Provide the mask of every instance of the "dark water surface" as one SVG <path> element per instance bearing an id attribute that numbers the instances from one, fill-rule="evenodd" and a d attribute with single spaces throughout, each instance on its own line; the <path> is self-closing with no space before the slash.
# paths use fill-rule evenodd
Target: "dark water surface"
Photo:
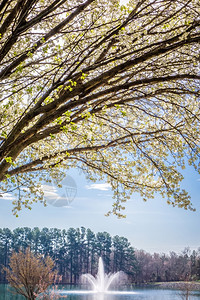
<path id="1" fill-rule="evenodd" d="M 180 291 L 174 290 L 165 289 L 145 288 L 136 288 L 130 289 L 126 292 L 127 291 L 119 292 L 111 292 L 107 294 L 96 294 L 89 291 L 84 291 L 69 289 L 64 287 L 62 288 L 63 294 L 67 296 L 66 300 L 179 300 L 183 299 Z M 14 295 L 12 294 L 9 287 L 4 285 L 0 285 L 0 300 L 25 300 L 24 296 Z M 189 300 L 200 300 L 200 291 L 192 291 Z M 62 299 L 64 298 L 59 298 Z"/>

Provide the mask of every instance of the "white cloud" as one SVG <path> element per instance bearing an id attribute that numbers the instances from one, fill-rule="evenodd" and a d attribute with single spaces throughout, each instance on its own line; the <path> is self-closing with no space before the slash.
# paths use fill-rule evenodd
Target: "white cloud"
<path id="1" fill-rule="evenodd" d="M 11 195 L 13 194 L 7 193 L 1 195 L 4 196 L 0 199 L 7 200 L 13 201 L 15 198 Z"/>
<path id="2" fill-rule="evenodd" d="M 56 207 L 60 207 L 71 208 L 73 207 L 69 205 L 74 199 L 76 192 L 69 190 L 69 192 L 66 188 L 66 190 L 58 189 L 57 187 L 49 185 L 42 185 L 45 201 L 46 199 L 47 204 L 50 204 Z"/>
<path id="3" fill-rule="evenodd" d="M 57 191 L 56 187 L 49 185 L 42 185 L 42 189 L 47 192 L 56 192 Z"/>
<path id="4" fill-rule="evenodd" d="M 57 197 L 55 198 L 59 197 L 59 195 L 57 189 L 53 186 L 46 185 L 42 185 L 42 188 L 44 192 L 44 196 L 48 198 L 53 198 Z"/>
<path id="5" fill-rule="evenodd" d="M 97 196 L 99 197 L 103 197 L 101 196 L 105 197 L 106 194 L 106 197 L 113 197 L 113 194 L 105 193 L 107 194 L 103 193 L 98 193 Z"/>
<path id="6" fill-rule="evenodd" d="M 104 183 L 100 184 L 93 184 L 84 186 L 87 188 L 85 189 L 93 189 L 97 190 L 106 191 L 110 189 L 111 185 L 107 183 Z"/>

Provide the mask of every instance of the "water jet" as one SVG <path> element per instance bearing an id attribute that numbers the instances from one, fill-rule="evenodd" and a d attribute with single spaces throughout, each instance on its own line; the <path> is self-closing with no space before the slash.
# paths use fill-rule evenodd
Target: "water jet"
<path id="1" fill-rule="evenodd" d="M 98 271 L 96 276 L 94 276 L 90 274 L 86 274 L 82 275 L 82 282 L 84 282 L 89 283 L 91 287 L 94 292 L 103 293 L 109 292 L 108 291 L 110 286 L 119 281 L 124 280 L 126 276 L 124 272 L 120 271 L 119 272 L 106 274 L 104 270 L 104 266 L 102 258 L 101 257 L 99 258 Z"/>

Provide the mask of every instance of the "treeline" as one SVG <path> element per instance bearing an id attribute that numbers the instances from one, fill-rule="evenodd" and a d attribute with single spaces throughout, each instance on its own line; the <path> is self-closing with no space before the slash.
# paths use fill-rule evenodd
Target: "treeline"
<path id="1" fill-rule="evenodd" d="M 0 229 L 0 267 L 8 266 L 12 251 L 25 250 L 28 246 L 34 254 L 49 255 L 55 261 L 59 274 L 62 275 L 63 283 L 78 284 L 81 274 L 88 273 L 95 275 L 97 271 L 99 256 L 103 258 L 106 273 L 112 272 L 123 271 L 128 275 L 129 282 L 134 283 L 161 282 L 161 281 L 198 280 L 200 279 L 200 249 L 192 252 L 187 247 L 180 255 L 172 251 L 169 255 L 156 253 L 151 254 L 141 250 L 135 250 L 131 245 L 127 238 L 118 236 L 111 237 L 110 233 L 104 232 L 99 232 L 96 234 L 92 231 L 83 227 L 79 228 L 70 228 L 67 230 L 62 230 L 55 228 L 50 229 L 46 228 L 40 229 L 36 227 L 32 229 L 26 227 L 22 228 L 17 228 L 12 231 L 8 228 Z M 5 274 L 0 271 L 0 282 L 5 282 Z"/>
<path id="2" fill-rule="evenodd" d="M 137 273 L 135 278 L 136 282 L 140 283 L 153 282 L 159 282 L 182 281 L 200 280 L 200 248 L 196 251 L 191 251 L 190 248 L 186 248 L 179 254 L 171 251 L 169 255 L 156 253 L 152 254 L 148 253 L 143 250 L 139 250 L 135 251 L 135 255 L 137 264 Z"/>
<path id="3" fill-rule="evenodd" d="M 32 229 L 26 227 L 24 228 L 17 228 L 12 231 L 8 228 L 0 229 L 0 265 L 8 267 L 9 259 L 12 251 L 25 250 L 28 246 L 34 254 L 40 254 L 45 256 L 49 255 L 55 262 L 59 273 L 63 279 L 63 283 L 75 284 L 79 282 L 80 275 L 86 273 L 97 274 L 98 260 L 100 256 L 103 258 L 105 270 L 106 273 L 122 270 L 127 274 L 130 281 L 133 280 L 136 268 L 136 263 L 134 250 L 129 241 L 124 237 L 115 236 L 111 237 L 109 233 L 105 232 L 99 232 L 96 234 L 89 229 L 83 227 L 75 229 L 70 227 L 67 231 L 54 228 L 46 228 L 40 229 L 36 227 Z M 0 274 L 0 281 L 5 282 L 5 274 Z"/>

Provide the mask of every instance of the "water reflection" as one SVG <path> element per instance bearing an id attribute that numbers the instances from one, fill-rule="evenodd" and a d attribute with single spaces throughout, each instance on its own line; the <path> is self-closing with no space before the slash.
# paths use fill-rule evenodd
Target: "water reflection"
<path id="1" fill-rule="evenodd" d="M 97 294 L 93 295 L 93 296 L 92 300 L 109 300 L 113 300 L 113 296 L 112 295 L 108 295 L 100 293 L 101 294 Z M 109 296 L 109 299 L 108 298 Z"/>
<path id="2" fill-rule="evenodd" d="M 118 291 L 112 292 L 110 291 L 106 293 L 95 293 L 91 291 L 71 291 L 64 291 L 64 294 L 67 295 L 67 299 L 70 300 L 162 300 L 181 300 L 180 296 L 179 291 L 173 290 L 166 290 L 149 288 L 147 289 L 138 289 L 134 291 L 126 291 L 122 292 Z M 190 300 L 195 300 L 200 299 L 200 296 L 199 292 L 193 292 L 190 296 Z"/>
<path id="3" fill-rule="evenodd" d="M 60 294 L 66 295 L 68 300 L 180 300 L 181 298 L 180 291 L 174 290 L 167 290 L 151 288 L 134 288 L 134 290 L 124 291 L 125 292 L 119 291 L 111 292 L 111 291 L 104 294 L 102 293 L 95 293 L 91 291 L 77 290 L 69 289 L 69 287 L 65 287 L 65 289 L 60 290 Z M 0 285 L 0 300 L 24 300 L 24 296 L 16 295 L 11 294 L 9 290 L 10 288 L 4 285 Z M 190 296 L 189 300 L 200 300 L 200 291 L 194 291 Z M 63 298 L 58 299 L 62 300 Z"/>

